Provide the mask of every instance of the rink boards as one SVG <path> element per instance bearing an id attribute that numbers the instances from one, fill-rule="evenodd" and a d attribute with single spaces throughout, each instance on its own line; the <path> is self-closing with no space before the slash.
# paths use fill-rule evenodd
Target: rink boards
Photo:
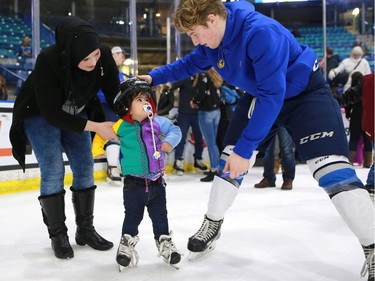
<path id="1" fill-rule="evenodd" d="M 11 146 L 9 138 L 9 131 L 12 120 L 13 101 L 1 101 L 0 104 L 0 194 L 4 194 L 31 190 L 35 190 L 39 188 L 40 175 L 36 158 L 31 148 L 30 148 L 26 157 L 26 170 L 24 174 L 18 163 L 12 156 Z M 194 152 L 193 140 L 191 135 L 189 132 L 185 146 L 184 157 L 185 161 L 184 165 L 185 171 L 190 172 L 194 170 L 193 166 L 194 160 L 193 156 Z M 95 170 L 94 177 L 97 182 L 105 180 L 106 175 L 105 171 L 106 167 L 105 159 L 95 159 Z M 174 152 L 165 155 L 166 171 L 167 174 L 173 172 Z M 72 178 L 71 171 L 65 153 L 62 154 L 66 164 L 66 171 L 65 184 L 70 186 Z M 203 154 L 203 159 L 205 163 L 209 163 L 207 148 L 205 148 Z"/>

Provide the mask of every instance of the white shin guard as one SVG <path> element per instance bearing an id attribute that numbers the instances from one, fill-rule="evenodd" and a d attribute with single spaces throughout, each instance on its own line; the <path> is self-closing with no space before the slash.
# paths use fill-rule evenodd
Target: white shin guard
<path id="1" fill-rule="evenodd" d="M 238 193 L 239 189 L 229 182 L 220 177 L 216 176 L 215 175 L 211 190 L 208 205 L 207 217 L 213 220 L 217 221 L 223 219 L 227 210 L 230 208 L 236 197 Z"/>
<path id="2" fill-rule="evenodd" d="M 343 219 L 351 230 L 357 237 L 363 246 L 368 246 L 374 243 L 374 206 L 367 191 L 363 189 L 355 189 L 353 190 L 341 192 L 332 197 L 332 201 L 334 205 Z"/>

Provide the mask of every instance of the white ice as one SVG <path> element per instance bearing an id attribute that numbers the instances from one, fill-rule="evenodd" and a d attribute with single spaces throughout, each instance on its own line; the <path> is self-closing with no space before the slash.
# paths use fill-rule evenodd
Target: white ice
<path id="1" fill-rule="evenodd" d="M 111 250 L 102 252 L 93 250 L 87 246 L 77 246 L 74 240 L 75 226 L 70 192 L 67 187 L 66 202 L 67 223 L 71 243 L 76 256 L 68 261 L 55 258 L 51 249 L 46 227 L 43 223 L 38 199 L 39 191 L 27 192 L 0 196 L 0 280 L 5 281 L 15 280 L 114 281 L 119 280 L 144 281 L 148 280 L 155 281 L 229 281 L 357 281 L 361 280 L 359 273 L 364 261 L 364 255 L 358 241 L 341 219 L 327 195 L 317 184 L 310 174 L 306 165 L 297 165 L 293 191 L 283 191 L 279 188 L 282 182 L 281 175 L 278 175 L 277 188 L 256 189 L 252 186 L 262 178 L 263 167 L 254 167 L 246 177 L 236 201 L 227 214 L 222 227 L 222 234 L 214 251 L 197 262 L 188 262 L 187 240 L 200 226 L 206 209 L 211 183 L 199 182 L 200 174 L 187 174 L 183 176 L 167 175 L 167 195 L 170 229 L 173 230 L 175 244 L 184 254 L 179 270 L 169 267 L 158 257 L 150 220 L 146 212 L 139 230 L 140 241 L 136 247 L 140 256 L 138 267 L 126 269 L 118 273 L 115 257 L 120 236 L 123 217 L 122 187 L 109 187 L 106 183 L 99 183 L 96 194 L 94 223 L 97 231 L 106 238 L 114 242 L 115 246 Z M 362 180 L 366 179 L 368 169 L 357 168 L 358 175 Z"/>

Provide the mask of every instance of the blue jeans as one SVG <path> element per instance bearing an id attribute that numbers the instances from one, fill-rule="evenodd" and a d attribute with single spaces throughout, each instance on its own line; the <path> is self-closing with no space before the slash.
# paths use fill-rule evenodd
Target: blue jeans
<path id="1" fill-rule="evenodd" d="M 148 193 L 146 190 L 145 183 L 145 179 L 138 178 L 131 176 L 127 176 L 124 178 L 123 201 L 125 212 L 125 216 L 122 229 L 122 235 L 127 234 L 134 236 L 138 234 L 138 227 L 143 219 L 145 206 L 146 207 L 152 222 L 155 241 L 159 239 L 160 235 L 169 234 L 168 218 L 167 215 L 165 183 L 161 176 L 156 182 L 148 181 Z"/>
<path id="2" fill-rule="evenodd" d="M 187 135 L 190 125 L 194 136 L 195 144 L 194 158 L 198 159 L 202 159 L 203 146 L 203 142 L 202 135 L 199 125 L 198 118 L 198 114 L 187 114 L 179 113 L 177 121 L 182 133 L 182 137 L 180 142 L 177 146 L 175 150 L 175 159 L 183 159 L 183 155 L 184 149 L 186 142 Z"/>
<path id="3" fill-rule="evenodd" d="M 91 150 L 92 148 L 90 132 L 77 133 L 60 129 L 51 125 L 41 116 L 36 116 L 24 120 L 24 130 L 31 144 L 39 165 L 41 175 L 40 188 L 40 195 L 44 196 L 58 193 L 64 191 L 64 181 L 65 169 L 62 151 L 64 150 L 68 158 L 73 175 L 73 181 L 72 188 L 77 189 L 86 189 L 92 187 L 94 184 L 93 170 L 94 172 L 94 163 Z"/>
<path id="4" fill-rule="evenodd" d="M 279 127 L 277 133 L 271 140 L 266 151 L 265 155 L 263 159 L 264 170 L 263 177 L 268 179 L 275 183 L 276 177 L 274 171 L 274 162 L 275 156 L 274 158 L 275 142 L 276 136 L 278 137 L 279 141 L 281 156 L 281 161 L 283 169 L 283 180 L 294 180 L 295 176 L 295 158 L 294 154 L 292 141 L 291 137 L 285 127 Z"/>
<path id="5" fill-rule="evenodd" d="M 207 145 L 209 156 L 210 162 L 210 166 L 211 170 L 216 170 L 218 166 L 220 157 L 220 153 L 217 144 L 216 140 L 220 118 L 221 113 L 220 112 L 220 108 L 210 111 L 198 111 L 199 125 L 202 133 Z"/>

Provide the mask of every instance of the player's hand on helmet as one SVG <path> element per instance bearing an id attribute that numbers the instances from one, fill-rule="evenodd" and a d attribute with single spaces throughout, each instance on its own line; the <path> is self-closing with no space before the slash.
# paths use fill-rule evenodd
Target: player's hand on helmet
<path id="1" fill-rule="evenodd" d="M 136 78 L 143 80 L 144 80 L 150 84 L 151 86 L 152 82 L 152 77 L 149 75 L 137 75 Z"/>

